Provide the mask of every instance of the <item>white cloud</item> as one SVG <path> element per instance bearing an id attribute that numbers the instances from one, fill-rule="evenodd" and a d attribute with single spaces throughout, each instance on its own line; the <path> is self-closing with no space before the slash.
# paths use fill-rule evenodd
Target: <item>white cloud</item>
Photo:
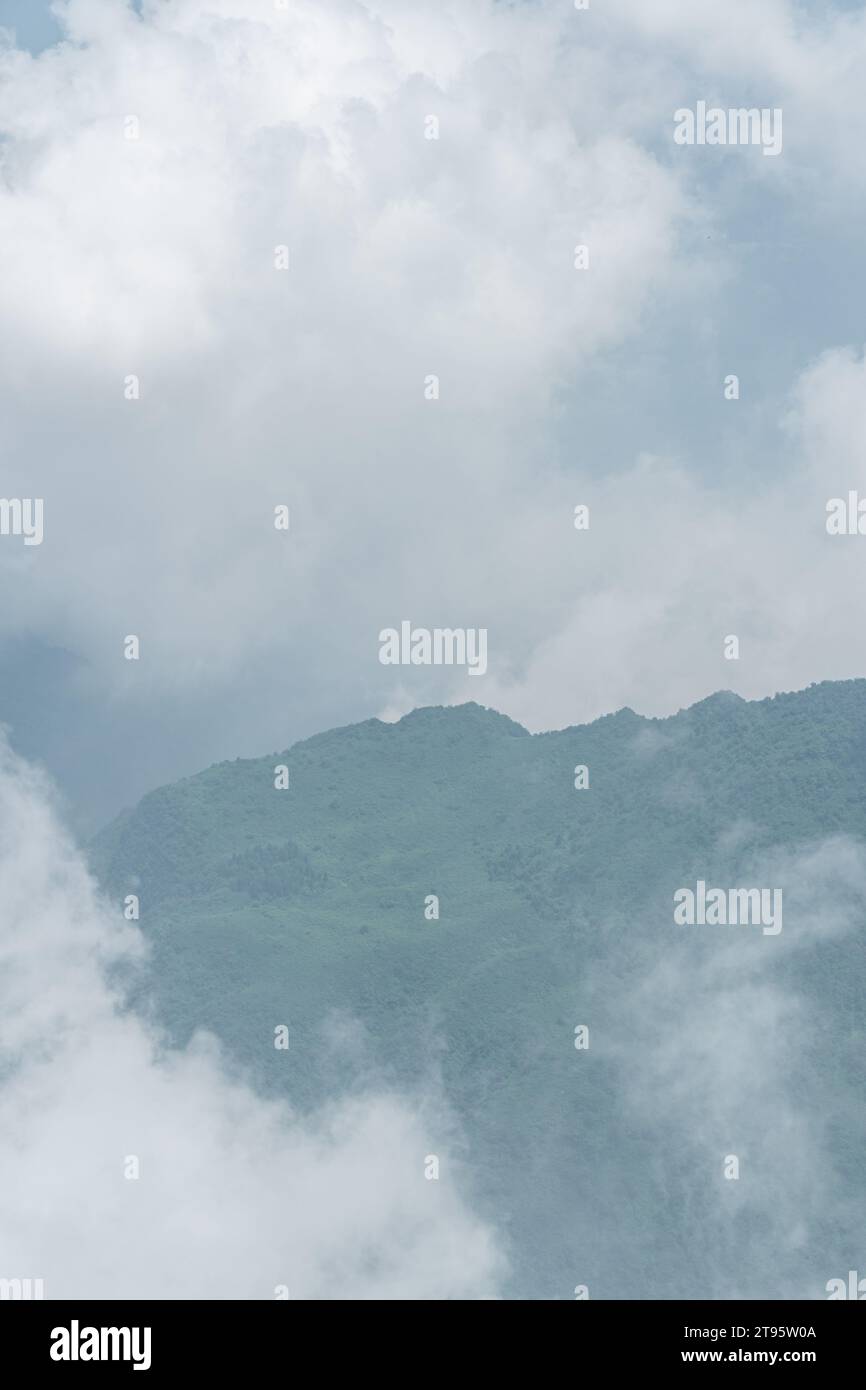
<path id="1" fill-rule="evenodd" d="M 862 449 L 866 363 L 860 353 L 845 349 L 825 353 L 798 378 L 790 409 L 778 426 L 791 460 L 783 473 L 754 478 L 748 492 L 705 483 L 664 459 L 642 458 L 629 473 L 559 490 L 549 498 L 546 542 L 537 544 L 545 598 L 544 619 L 539 608 L 537 639 L 525 642 L 523 662 L 503 680 L 493 660 L 485 699 L 535 729 L 591 719 L 626 704 L 647 715 L 664 716 L 723 687 L 752 699 L 819 680 L 859 677 L 866 668 L 866 639 L 857 618 L 862 560 L 858 538 L 828 536 L 826 502 L 856 489 L 866 498 Z M 572 499 L 592 502 L 590 532 L 568 532 Z M 740 638 L 739 660 L 724 658 L 724 639 L 732 633 Z"/>
<path id="2" fill-rule="evenodd" d="M 584 132 L 572 70 L 555 56 L 564 25 L 559 10 L 450 5 L 420 17 L 410 5 L 292 4 L 290 9 L 188 0 L 148 8 L 143 22 L 114 5 L 73 0 L 66 14 L 74 42 L 33 59 L 8 54 L 0 120 L 7 137 L 0 221 L 10 257 L 0 293 L 5 347 L 0 374 L 16 423 L 4 484 L 7 493 L 45 496 L 46 538 L 36 562 L 17 573 L 8 545 L 2 555 L 21 595 L 6 623 L 31 627 L 84 652 L 113 692 L 141 700 L 235 678 L 246 662 L 268 656 L 297 670 L 312 647 L 324 679 L 354 667 L 376 706 L 389 698 L 374 639 L 396 604 L 463 606 L 479 575 L 500 582 L 499 544 L 538 467 L 552 393 L 599 349 L 620 342 L 673 270 L 677 224 L 688 210 L 673 175 L 595 114 Z M 132 674 L 120 664 L 118 638 L 130 631 L 142 636 L 143 665 Z M 270 517 L 276 501 L 292 505 L 292 539 L 274 535 Z M 576 243 L 591 245 L 592 273 L 573 269 Z M 430 372 L 441 377 L 441 400 L 425 403 L 422 384 Z M 141 377 L 141 400 L 122 399 L 127 373 Z M 274 270 L 274 246 L 289 245 L 291 270 Z M 423 138 L 427 114 L 439 116 L 440 140 Z M 127 114 L 140 120 L 140 139 L 123 139 Z"/>
<path id="3" fill-rule="evenodd" d="M 707 72 L 739 103 L 742 81 L 816 134 L 786 142 L 784 160 L 740 159 L 738 170 L 829 185 L 849 165 L 857 134 L 820 124 L 839 92 L 848 92 L 866 29 L 851 15 L 806 22 L 789 4 L 621 4 L 578 13 L 567 4 L 382 3 L 191 0 L 147 5 L 142 19 L 109 0 L 74 0 L 64 9 L 72 40 L 38 58 L 6 52 L 0 124 L 5 133 L 0 228 L 8 251 L 0 295 L 0 397 L 8 423 L 3 494 L 45 497 L 45 544 L 26 553 L 3 541 L 4 630 L 27 629 L 85 656 L 95 697 L 149 710 L 191 705 L 219 726 L 220 753 L 250 752 L 251 722 L 273 747 L 302 727 L 440 700 L 480 698 L 463 677 L 415 668 L 402 692 L 377 660 L 377 632 L 397 622 L 489 628 L 490 666 L 480 697 L 536 729 L 581 721 L 623 704 L 660 715 L 727 685 L 750 697 L 863 671 L 866 651 L 855 629 L 857 556 L 823 534 L 822 507 L 857 442 L 859 359 L 840 349 L 792 386 L 801 411 L 787 439 L 791 467 L 767 480 L 749 432 L 763 382 L 746 376 L 728 427 L 749 461 L 747 476 L 707 479 L 699 457 L 623 457 L 602 481 L 599 433 L 559 435 L 565 402 L 578 423 L 594 389 L 588 366 L 616 375 L 620 351 L 654 354 L 643 332 L 655 306 L 708 323 L 741 269 L 733 249 L 696 233 L 723 224 L 729 203 L 705 199 L 708 150 L 672 150 L 670 90 L 701 97 Z M 569 524 L 577 500 L 593 504 L 593 531 L 579 536 Z M 273 532 L 272 507 L 292 506 L 291 534 Z M 140 635 L 142 662 L 123 662 L 122 638 Z M 721 659 L 727 633 L 741 636 L 740 663 Z M 141 401 L 122 400 L 126 374 L 141 376 Z M 590 245 L 591 270 L 573 269 L 573 248 Z M 427 374 L 441 377 L 440 400 L 422 399 Z M 291 270 L 273 269 L 274 246 L 289 246 Z M 440 140 L 423 138 L 428 114 L 438 115 Z M 140 139 L 123 139 L 128 114 L 140 120 Z M 820 421 L 838 423 L 818 456 Z M 706 433 L 719 432 L 708 398 Z M 821 82 L 808 78 L 817 50 Z"/>
<path id="4" fill-rule="evenodd" d="M 835 1270 L 840 1233 L 855 1230 L 858 1193 L 839 1169 L 857 1147 L 863 1102 L 851 1063 L 858 1039 L 824 992 L 812 988 L 838 943 L 862 929 L 866 894 L 866 857 L 861 844 L 843 838 L 761 856 L 744 876 L 735 828 L 727 846 L 740 866 L 733 880 L 713 876 L 712 883 L 782 886 L 784 922 L 780 935 L 765 936 L 751 927 L 675 927 L 656 924 L 643 944 L 631 943 L 626 988 L 619 972 L 596 971 L 591 986 L 609 1022 L 595 1031 L 618 1064 L 622 1099 L 635 1134 L 651 1136 L 661 1181 L 688 1213 L 695 1256 L 692 1297 L 731 1298 L 821 1298 Z M 731 1154 L 739 1160 L 739 1179 L 725 1178 L 724 1161 Z"/>
<path id="5" fill-rule="evenodd" d="M 433 1095 L 408 1097 L 368 1087 L 301 1119 L 280 1102 L 263 1100 L 226 1075 L 214 1040 L 200 1034 L 187 1051 L 169 1052 L 136 1016 L 121 1012 L 105 971 L 141 951 L 137 930 L 109 914 L 53 813 L 40 777 L 4 751 L 0 771 L 0 892 L 4 906 L 0 937 L 0 1190 L 0 1278 L 43 1278 L 47 1297 L 196 1298 L 273 1298 L 276 1285 L 288 1285 L 291 1298 L 495 1298 L 505 1266 L 496 1235 L 472 1214 L 462 1197 L 451 1120 Z M 424 1159 L 432 1152 L 440 1158 L 440 1180 L 425 1180 Z M 138 1180 L 124 1178 L 125 1159 L 134 1154 L 141 1164 Z M 272 1045 L 272 1021 L 262 1020 L 263 1046 Z"/>

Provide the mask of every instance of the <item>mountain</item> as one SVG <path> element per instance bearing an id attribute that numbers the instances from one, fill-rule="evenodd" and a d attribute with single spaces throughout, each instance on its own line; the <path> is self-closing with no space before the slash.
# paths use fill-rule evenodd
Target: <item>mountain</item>
<path id="1" fill-rule="evenodd" d="M 827 1280 L 865 1265 L 863 1177 L 866 827 L 866 681 L 855 679 L 752 703 L 722 692 L 668 719 L 644 719 L 627 708 L 586 726 L 536 735 L 478 704 L 416 710 L 393 725 L 374 720 L 322 734 L 264 758 L 224 763 L 150 794 L 96 837 L 90 850 L 94 870 L 115 902 L 136 893 L 151 956 L 134 996 L 180 1044 L 199 1028 L 212 1030 L 257 1086 L 307 1108 L 344 1087 L 365 1067 L 408 1089 L 441 1083 L 460 1123 L 463 1186 L 508 1242 L 511 1297 L 571 1298 L 580 1284 L 596 1297 L 823 1297 Z M 701 881 L 709 887 L 780 889 L 784 900 L 783 928 L 675 924 L 674 894 Z M 275 1026 L 291 1030 L 288 1053 L 273 1048 Z M 289 788 L 275 789 L 275 768 L 289 768 Z M 439 919 L 424 914 L 430 894 L 439 897 Z M 576 768 L 586 767 L 589 786 L 576 789 Z"/>

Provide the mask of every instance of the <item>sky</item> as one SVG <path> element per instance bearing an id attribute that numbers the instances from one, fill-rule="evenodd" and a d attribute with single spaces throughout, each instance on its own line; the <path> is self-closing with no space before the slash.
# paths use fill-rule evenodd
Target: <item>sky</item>
<path id="1" fill-rule="evenodd" d="M 827 534 L 826 502 L 865 486 L 864 472 L 861 68 L 866 40 L 863 6 L 779 1 L 594 0 L 584 12 L 561 0 L 532 3 L 207 0 L 75 0 L 0 7 L 0 130 L 2 496 L 45 499 L 42 544 L 0 535 L 0 713 L 15 749 L 43 763 L 67 796 L 67 816 L 85 835 L 150 788 L 222 759 L 263 754 L 331 726 L 474 698 L 537 731 L 586 721 L 623 706 L 659 718 L 725 687 L 750 698 L 865 673 L 859 537 Z M 402 623 L 488 630 L 488 671 L 380 664 L 378 633 Z M 776 157 L 753 145 L 677 145 L 673 112 L 698 104 L 781 110 L 783 145 Z M 574 507 L 590 507 L 589 530 L 574 529 Z M 290 508 L 289 531 L 274 529 L 277 505 Z M 139 637 L 140 660 L 124 659 L 126 636 Z M 588 246 L 589 268 L 575 268 L 575 246 Z"/>
<path id="2" fill-rule="evenodd" d="M 301 1117 L 254 1094 L 205 1036 L 175 1053 L 142 1017 L 119 1010 L 113 973 L 145 948 L 100 899 L 81 854 L 86 836 L 149 789 L 225 759 L 266 754 L 331 726 L 474 698 L 538 731 L 588 721 L 624 706 L 661 718 L 722 688 L 752 699 L 866 672 L 861 536 L 828 533 L 827 502 L 866 491 L 863 224 L 865 6 L 780 0 L 532 0 L 191 0 L 0 0 L 0 498 L 43 503 L 41 543 L 0 533 L 0 540 L 0 892 L 0 1186 L 21 1196 L 0 1214 L 4 1275 L 48 1277 L 51 1296 L 329 1296 L 497 1297 L 508 1266 L 503 1241 L 466 1204 L 453 1122 L 434 1075 L 419 1095 L 403 1095 L 361 1070 L 323 1111 Z M 748 1136 L 779 1174 L 782 1220 L 767 1250 L 800 1246 L 822 1167 L 827 1116 L 800 1116 L 792 1058 L 807 1023 L 796 996 L 738 949 L 685 981 L 668 959 L 636 986 L 622 1017 L 647 1044 L 625 1101 L 699 1140 L 743 1107 L 773 1120 Z M 402 624 L 487 630 L 488 670 L 380 662 L 380 632 Z M 798 866 L 801 920 L 813 919 L 830 883 L 848 885 L 857 904 L 823 925 L 838 936 L 853 929 L 866 883 L 860 850 L 839 842 L 805 851 Z M 675 112 L 699 105 L 781 112 L 782 146 L 677 144 Z M 431 1151 L 442 1160 L 441 1182 L 424 1183 L 421 1165 Z M 149 1181 L 126 1180 L 134 1157 Z M 661 1017 L 670 1045 L 652 1048 Z"/>
<path id="3" fill-rule="evenodd" d="M 0 25 L 14 32 L 17 45 L 35 54 L 57 42 L 62 37 L 62 30 L 52 15 L 47 0 L 4 0 L 0 7 Z"/>

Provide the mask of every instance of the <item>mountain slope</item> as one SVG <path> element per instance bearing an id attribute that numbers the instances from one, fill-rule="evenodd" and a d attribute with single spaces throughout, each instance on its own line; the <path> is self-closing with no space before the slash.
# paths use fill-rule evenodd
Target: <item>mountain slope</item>
<path id="1" fill-rule="evenodd" d="M 270 757 L 222 764 L 150 795 L 106 829 L 91 846 L 95 870 L 114 899 L 137 892 L 152 956 L 138 995 L 180 1042 L 198 1027 L 212 1029 L 261 1085 L 306 1106 L 352 1081 L 346 1019 L 364 1024 L 364 1060 L 401 1085 L 420 1085 L 438 1072 L 463 1128 L 467 1186 L 511 1243 L 514 1295 L 569 1298 L 576 1284 L 589 1284 L 592 1297 L 821 1297 L 826 1280 L 862 1262 L 863 1022 L 866 981 L 859 845 L 866 842 L 866 682 L 850 680 L 751 704 L 724 693 L 666 720 L 646 720 L 626 709 L 587 726 L 533 736 L 503 716 L 475 705 L 417 710 L 392 726 L 372 721 L 323 734 Z M 784 931 L 673 925 L 673 893 L 702 879 L 719 886 L 781 887 L 785 897 Z M 289 1053 L 273 1049 L 273 1029 L 290 1027 Z M 723 1178 L 724 1158 L 740 1157 L 740 1179 Z M 589 1050 L 575 1050 L 574 1028 L 590 1027 Z M 275 790 L 274 769 L 289 766 L 290 788 Z M 439 920 L 425 918 L 425 899 L 439 896 Z M 589 768 L 589 788 L 573 786 L 578 764 Z"/>

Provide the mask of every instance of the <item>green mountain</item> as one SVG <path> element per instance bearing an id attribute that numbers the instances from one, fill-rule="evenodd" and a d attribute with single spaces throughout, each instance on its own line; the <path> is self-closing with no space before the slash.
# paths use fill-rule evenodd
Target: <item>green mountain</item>
<path id="1" fill-rule="evenodd" d="M 440 1084 L 460 1121 L 459 1161 L 466 1195 L 500 1230 L 512 1262 L 509 1296 L 569 1299 L 584 1284 L 592 1297 L 825 1297 L 825 1281 L 858 1267 L 866 1275 L 863 1072 L 866 969 L 860 846 L 866 843 L 866 681 L 846 681 L 752 703 L 722 692 L 666 720 L 643 719 L 627 709 L 583 727 L 532 736 L 506 717 L 475 705 L 417 710 L 393 725 L 374 720 L 329 732 L 258 760 L 227 762 L 148 795 L 96 837 L 93 866 L 114 901 L 135 892 L 152 953 L 133 995 L 181 1043 L 200 1027 L 212 1030 L 257 1086 L 305 1108 L 375 1072 L 400 1087 Z M 773 936 L 757 925 L 676 926 L 672 895 L 702 880 L 715 887 L 783 889 L 784 930 Z M 289 1052 L 273 1048 L 275 1026 L 290 1029 Z M 275 789 L 275 768 L 289 767 L 289 789 Z M 439 919 L 424 915 L 429 894 L 439 897 Z M 588 768 L 589 787 L 575 789 L 578 766 Z M 574 1046 L 580 1025 L 589 1028 L 589 1047 Z"/>

